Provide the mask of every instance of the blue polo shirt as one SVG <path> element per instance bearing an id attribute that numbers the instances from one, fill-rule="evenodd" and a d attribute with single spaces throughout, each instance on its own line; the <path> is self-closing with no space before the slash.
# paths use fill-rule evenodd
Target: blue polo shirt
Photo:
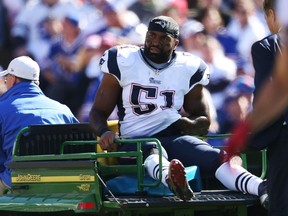
<path id="1" fill-rule="evenodd" d="M 2 95 L 0 97 L 0 177 L 7 185 L 11 187 L 11 175 L 10 170 L 7 166 L 12 159 L 12 152 L 15 138 L 21 129 L 30 125 L 41 124 L 55 124 L 74 123 L 78 123 L 78 121 L 67 106 L 60 103 L 45 96 L 39 87 L 32 82 L 19 82 Z"/>

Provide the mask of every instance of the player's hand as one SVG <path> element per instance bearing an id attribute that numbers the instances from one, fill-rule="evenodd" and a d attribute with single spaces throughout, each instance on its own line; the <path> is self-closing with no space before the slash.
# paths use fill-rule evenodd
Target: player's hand
<path id="1" fill-rule="evenodd" d="M 210 123 L 206 116 L 202 116 L 192 120 L 187 117 L 182 117 L 176 122 L 177 126 L 176 124 L 177 129 L 181 131 L 183 133 L 181 134 L 190 135 L 197 135 L 201 136 L 202 135 L 206 135 L 208 132 Z"/>
<path id="2" fill-rule="evenodd" d="M 249 122 L 245 121 L 236 126 L 232 131 L 232 135 L 231 136 L 228 140 L 226 144 L 226 156 L 224 159 L 225 162 L 228 161 L 234 156 L 240 154 L 238 153 L 242 151 L 245 149 L 249 136 L 250 129 L 250 125 Z"/>
<path id="3" fill-rule="evenodd" d="M 112 148 L 112 144 L 114 143 L 114 140 L 119 138 L 119 137 L 115 132 L 109 131 L 107 131 L 103 134 L 102 134 L 99 140 L 99 144 L 103 151 L 104 150 L 110 150 L 108 149 Z"/>

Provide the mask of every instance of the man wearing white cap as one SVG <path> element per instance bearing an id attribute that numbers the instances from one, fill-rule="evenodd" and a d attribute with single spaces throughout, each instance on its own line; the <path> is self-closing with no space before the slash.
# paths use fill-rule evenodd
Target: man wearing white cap
<path id="1" fill-rule="evenodd" d="M 15 77 L 16 77 L 36 82 L 36 84 L 40 84 L 38 82 L 39 81 L 40 69 L 38 63 L 34 61 L 29 57 L 25 56 L 24 56 L 13 59 L 12 61 L 11 61 L 7 69 L 1 72 L 0 71 L 0 75 L 1 77 L 6 76 L 9 74 L 11 75 L 15 75 Z"/>
<path id="2" fill-rule="evenodd" d="M 12 154 L 13 144 L 17 134 L 21 129 L 29 125 L 36 124 L 51 124 L 78 123 L 78 120 L 74 116 L 68 107 L 45 96 L 39 87 L 39 81 L 40 69 L 38 64 L 29 57 L 25 56 L 15 58 L 11 61 L 7 69 L 1 72 L 0 73 L 0 152 L 0 194 L 3 194 L 7 189 L 11 187 L 11 177 L 10 170 L 7 166 L 12 159 Z"/>

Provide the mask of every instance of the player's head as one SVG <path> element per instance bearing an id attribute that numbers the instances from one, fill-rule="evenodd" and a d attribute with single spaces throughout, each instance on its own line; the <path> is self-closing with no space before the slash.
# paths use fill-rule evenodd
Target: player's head
<path id="1" fill-rule="evenodd" d="M 263 7 L 265 15 L 266 22 L 270 31 L 270 32 L 274 34 L 279 32 L 280 26 L 280 25 L 276 16 L 276 1 L 278 0 L 264 0 L 263 3 Z"/>
<path id="2" fill-rule="evenodd" d="M 175 20 L 170 17 L 164 16 L 159 16 L 150 20 L 148 27 L 148 29 L 145 40 L 144 48 L 144 52 L 147 57 L 151 60 L 156 63 L 164 63 L 168 61 L 175 50 L 179 42 L 178 38 L 179 36 L 179 25 Z"/>

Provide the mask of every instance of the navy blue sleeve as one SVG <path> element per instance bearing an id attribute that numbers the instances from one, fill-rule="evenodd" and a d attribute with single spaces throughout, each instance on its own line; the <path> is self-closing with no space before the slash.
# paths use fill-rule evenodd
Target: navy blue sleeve
<path id="1" fill-rule="evenodd" d="M 121 76 L 117 61 L 117 47 L 114 47 L 110 49 L 108 53 L 108 62 L 107 64 L 109 72 L 114 75 L 120 80 L 121 80 Z"/>
<path id="2" fill-rule="evenodd" d="M 251 52 L 253 64 L 255 71 L 254 83 L 255 87 L 254 96 L 257 97 L 259 89 L 261 89 L 262 86 L 265 81 L 270 78 L 274 67 L 276 52 L 277 54 L 279 48 L 278 44 L 277 35 L 273 35 L 271 36 L 266 38 L 260 41 L 256 42 L 252 45 Z"/>
<path id="3" fill-rule="evenodd" d="M 201 59 L 200 62 L 200 64 L 197 70 L 193 76 L 192 76 L 190 80 L 189 86 L 191 89 L 191 85 L 192 86 L 200 81 L 203 77 L 205 73 L 205 71 L 207 68 L 207 66 L 205 62 Z"/>

